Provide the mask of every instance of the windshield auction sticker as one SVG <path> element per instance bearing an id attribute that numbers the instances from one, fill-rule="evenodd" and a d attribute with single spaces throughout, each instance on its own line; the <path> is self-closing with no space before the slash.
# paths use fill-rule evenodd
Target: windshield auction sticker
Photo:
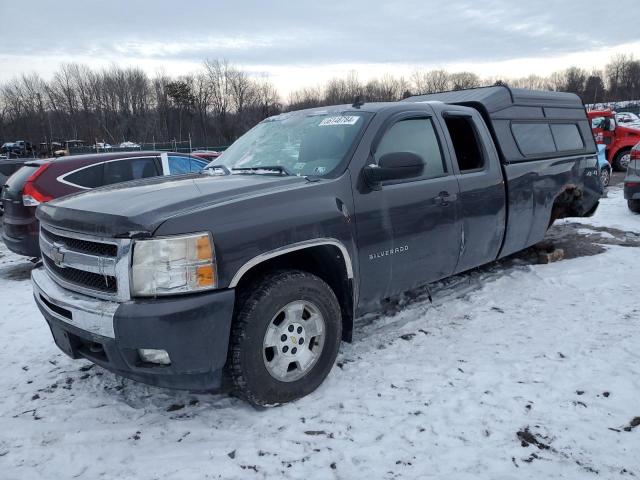
<path id="1" fill-rule="evenodd" d="M 345 125 L 355 125 L 358 121 L 360 117 L 358 116 L 336 116 L 334 117 L 329 117 L 322 120 L 319 124 L 319 126 L 324 126 Z"/>

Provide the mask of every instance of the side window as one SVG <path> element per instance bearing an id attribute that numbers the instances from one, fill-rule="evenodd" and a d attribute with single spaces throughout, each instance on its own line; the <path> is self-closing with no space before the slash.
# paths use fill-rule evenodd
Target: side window
<path id="1" fill-rule="evenodd" d="M 535 155 L 540 154 L 555 153 L 556 149 L 553 137 L 548 123 L 513 123 L 511 127 L 517 143 L 521 151 L 525 155 Z"/>
<path id="2" fill-rule="evenodd" d="M 64 176 L 62 180 L 77 186 L 87 188 L 94 188 L 103 185 L 103 173 L 104 163 L 101 163 L 83 168 Z"/>
<path id="3" fill-rule="evenodd" d="M 138 179 L 158 176 L 158 172 L 156 168 L 154 157 L 143 158 L 125 159 L 114 161 L 104 163 L 104 185 L 108 185 Z"/>
<path id="4" fill-rule="evenodd" d="M 576 124 L 551 124 L 552 133 L 557 147 L 559 151 L 565 151 L 584 150 L 584 142 Z"/>
<path id="5" fill-rule="evenodd" d="M 169 172 L 170 175 L 187 174 L 191 172 L 191 160 L 189 157 L 175 156 L 168 156 L 168 160 Z"/>
<path id="6" fill-rule="evenodd" d="M 398 121 L 386 131 L 376 150 L 375 157 L 376 164 L 383 155 L 396 152 L 412 152 L 422 157 L 425 163 L 425 168 L 422 178 L 432 178 L 446 175 L 446 169 L 440 146 L 432 121 L 427 118 L 419 118 Z"/>
<path id="7" fill-rule="evenodd" d="M 445 116 L 445 122 L 448 130 L 454 147 L 459 169 L 461 173 L 482 169 L 485 164 L 485 159 L 478 141 L 478 136 L 473 121 L 470 117 L 463 117 Z"/>
<path id="8" fill-rule="evenodd" d="M 196 159 L 190 157 L 182 156 L 168 156 L 169 175 L 173 175 L 195 173 L 199 172 L 206 166 L 206 162 L 202 162 Z"/>
<path id="9" fill-rule="evenodd" d="M 198 173 L 202 171 L 206 166 L 209 162 L 192 158 L 191 161 L 191 171 L 194 173 Z"/>

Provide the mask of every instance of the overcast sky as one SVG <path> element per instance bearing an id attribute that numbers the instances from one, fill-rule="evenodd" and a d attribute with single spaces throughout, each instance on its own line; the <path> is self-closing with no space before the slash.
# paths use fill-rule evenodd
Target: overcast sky
<path id="1" fill-rule="evenodd" d="M 575 64 L 588 68 L 603 65 L 613 53 L 628 53 L 640 58 L 640 0 L 617 0 L 613 2 L 598 0 L 410 0 L 402 1 L 346 0 L 232 1 L 180 0 L 110 0 L 102 2 L 91 0 L 0 0 L 0 81 L 33 70 L 48 78 L 60 62 L 84 62 L 96 68 L 112 64 L 140 66 L 152 74 L 160 69 L 172 75 L 195 71 L 205 58 L 224 58 L 255 73 L 269 75 L 283 93 L 298 87 L 318 84 L 333 76 L 356 70 L 362 79 L 388 72 L 408 75 L 416 68 L 467 69 L 484 76 L 523 76 L 531 73 L 546 74 Z"/>

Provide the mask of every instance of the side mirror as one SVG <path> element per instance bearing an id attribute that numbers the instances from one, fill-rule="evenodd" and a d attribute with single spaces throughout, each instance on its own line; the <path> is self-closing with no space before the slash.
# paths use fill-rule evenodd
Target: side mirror
<path id="1" fill-rule="evenodd" d="M 603 122 L 603 127 L 602 125 L 603 130 L 608 131 L 615 131 L 616 126 L 615 121 L 613 118 L 606 117 Z"/>
<path id="2" fill-rule="evenodd" d="M 379 160 L 378 164 L 371 164 L 366 166 L 363 171 L 366 182 L 370 187 L 375 189 L 379 188 L 381 183 L 385 181 L 400 180 L 418 177 L 423 174 L 425 163 L 421 156 L 411 152 L 394 152 L 383 155 Z"/>

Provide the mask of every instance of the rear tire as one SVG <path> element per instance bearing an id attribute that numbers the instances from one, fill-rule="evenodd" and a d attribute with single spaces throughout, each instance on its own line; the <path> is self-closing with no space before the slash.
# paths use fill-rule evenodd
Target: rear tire
<path id="1" fill-rule="evenodd" d="M 333 291 L 323 280 L 307 272 L 289 270 L 266 275 L 248 287 L 246 296 L 240 300 L 232 329 L 228 365 L 236 392 L 241 397 L 256 406 L 272 406 L 296 400 L 314 391 L 324 380 L 333 366 L 340 346 L 342 323 L 340 306 Z"/>
<path id="2" fill-rule="evenodd" d="M 631 149 L 630 148 L 626 149 L 623 149 L 618 152 L 614 158 L 613 163 L 613 167 L 615 171 L 622 172 L 626 171 L 630 162 L 631 153 Z"/>
<path id="3" fill-rule="evenodd" d="M 640 214 L 640 200 L 628 200 L 628 208 L 634 213 Z"/>

